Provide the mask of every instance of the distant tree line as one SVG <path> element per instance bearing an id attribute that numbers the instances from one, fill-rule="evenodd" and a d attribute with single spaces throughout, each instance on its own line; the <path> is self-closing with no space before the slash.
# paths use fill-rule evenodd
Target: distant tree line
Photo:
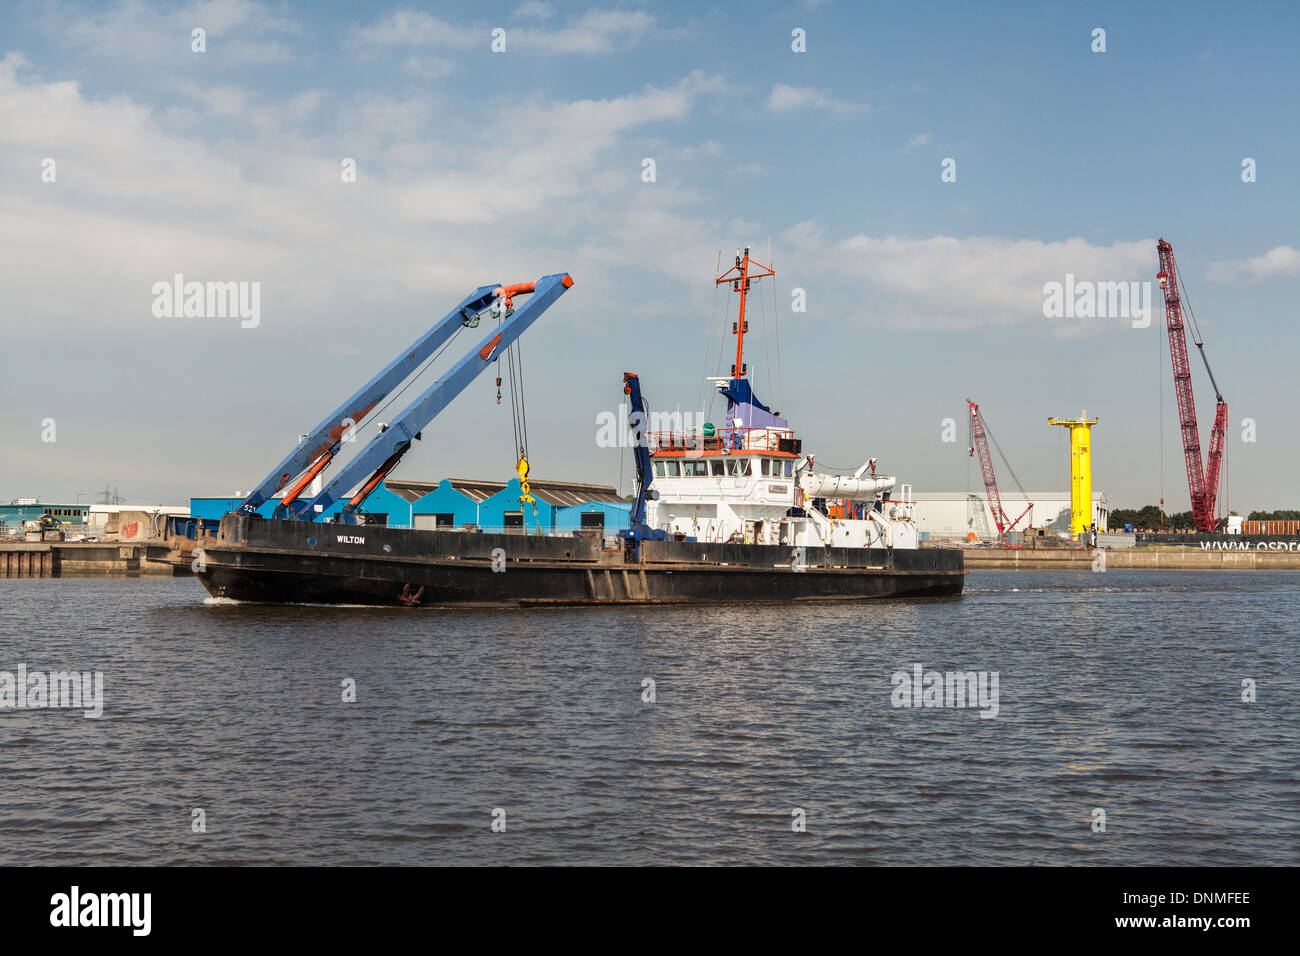
<path id="1" fill-rule="evenodd" d="M 1114 509 L 1109 514 L 1109 526 L 1112 530 L 1121 529 L 1127 524 L 1132 524 L 1135 529 L 1168 528 L 1173 529 L 1190 529 L 1194 527 L 1190 511 L 1169 514 L 1163 517 L 1158 506 L 1148 505 L 1138 509 Z M 1249 513 L 1246 519 L 1251 521 L 1274 520 L 1293 520 L 1300 521 L 1300 510 L 1285 510 L 1265 511 L 1257 510 Z"/>
<path id="2" fill-rule="evenodd" d="M 1172 529 L 1193 529 L 1192 512 L 1188 511 L 1163 515 L 1157 505 L 1148 505 L 1138 509 L 1112 509 L 1109 515 L 1108 526 L 1113 530 L 1120 530 L 1127 524 L 1132 524 L 1135 529 L 1167 528 Z"/>

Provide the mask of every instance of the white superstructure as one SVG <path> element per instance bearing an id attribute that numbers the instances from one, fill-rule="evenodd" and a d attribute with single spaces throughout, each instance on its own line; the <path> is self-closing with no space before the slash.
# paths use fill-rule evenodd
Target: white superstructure
<path id="1" fill-rule="evenodd" d="M 897 486 L 896 477 L 875 474 L 876 460 L 871 458 L 851 476 L 816 471 L 813 456 L 805 456 L 791 426 L 756 399 L 746 377 L 742 342 L 746 331 L 745 300 L 752 280 L 775 274 L 769 267 L 751 261 L 748 248 L 731 269 L 715 280 L 739 293 L 739 315 L 731 330 L 737 337 L 736 361 L 729 376 L 709 379 L 728 400 L 725 428 L 709 424 L 683 431 L 652 432 L 647 435 L 653 469 L 652 492 L 646 507 L 646 525 L 682 540 L 800 546 L 917 548 L 917 529 L 913 522 L 910 485 Z"/>
<path id="2" fill-rule="evenodd" d="M 647 505 L 647 524 L 674 537 L 709 542 L 736 542 L 779 545 L 916 548 L 918 535 L 911 519 L 910 485 L 901 486 L 902 497 L 895 499 L 896 477 L 879 475 L 860 479 L 817 472 L 812 459 L 795 453 L 754 449 L 725 430 L 711 438 L 695 435 L 652 435 L 653 487 L 659 496 Z"/>

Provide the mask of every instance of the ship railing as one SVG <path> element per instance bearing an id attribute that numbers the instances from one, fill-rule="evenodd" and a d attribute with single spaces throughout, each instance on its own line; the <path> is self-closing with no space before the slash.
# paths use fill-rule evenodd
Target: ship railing
<path id="1" fill-rule="evenodd" d="M 656 431 L 647 433 L 647 440 L 652 451 L 675 451 L 709 453 L 750 450 L 781 451 L 781 440 L 793 441 L 794 429 L 768 426 L 745 426 L 717 429 L 711 434 L 706 434 L 703 430 L 679 431 Z"/>
<path id="2" fill-rule="evenodd" d="M 389 524 L 387 528 L 394 529 L 417 530 L 435 530 L 441 532 L 456 532 L 468 534 L 489 534 L 518 536 L 516 537 L 595 538 L 616 536 L 619 529 L 616 525 L 611 524 L 604 527 L 566 528 L 539 528 L 531 525 L 523 529 L 519 525 L 504 526 L 468 524 L 440 525 L 431 527 L 421 526 L 413 528 L 411 526 Z"/>

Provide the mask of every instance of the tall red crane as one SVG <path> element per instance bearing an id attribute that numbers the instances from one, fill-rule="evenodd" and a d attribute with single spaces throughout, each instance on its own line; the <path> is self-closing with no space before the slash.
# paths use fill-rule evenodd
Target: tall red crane
<path id="1" fill-rule="evenodd" d="M 967 399 L 970 412 L 970 423 L 971 445 L 968 451 L 970 455 L 977 455 L 990 509 L 999 534 L 1005 536 L 1007 532 L 1013 531 L 1020 520 L 1032 510 L 1033 504 L 1027 501 L 1027 507 L 1016 519 L 1011 520 L 1003 509 L 987 440 L 990 436 L 984 423 L 977 404 Z M 1028 498 L 998 446 L 999 453 L 1024 497 Z"/>
<path id="2" fill-rule="evenodd" d="M 1183 316 L 1182 302 L 1185 292 L 1179 277 L 1171 244 L 1162 238 L 1157 241 L 1160 267 L 1157 278 L 1164 295 L 1166 316 L 1175 391 L 1177 400 L 1194 526 L 1198 531 L 1211 532 L 1217 526 L 1216 502 L 1222 466 L 1227 416 L 1227 408 L 1208 363 L 1199 331 L 1189 305 L 1188 312 L 1193 328 L 1193 341 L 1199 351 L 1216 394 L 1216 414 L 1211 433 L 1208 457 L 1203 468 Z"/>

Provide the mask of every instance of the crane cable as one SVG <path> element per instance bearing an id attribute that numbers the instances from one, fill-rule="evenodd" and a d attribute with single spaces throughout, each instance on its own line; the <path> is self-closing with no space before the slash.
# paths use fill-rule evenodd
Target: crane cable
<path id="1" fill-rule="evenodd" d="M 1182 278 L 1183 274 L 1181 268 L 1177 273 L 1177 280 L 1182 302 L 1186 303 L 1186 312 L 1192 326 L 1193 334 L 1193 341 L 1199 352 L 1215 393 L 1216 403 L 1216 421 L 1218 416 L 1217 409 L 1218 404 L 1225 403 L 1204 351 L 1203 338 Z M 1222 444 L 1222 459 L 1220 465 L 1220 474 L 1213 477 L 1216 486 L 1215 509 L 1215 518 L 1227 514 L 1223 504 L 1227 494 L 1227 458 L 1228 444 L 1226 440 Z M 1219 475 L 1222 477 L 1223 495 L 1218 494 Z M 1208 469 L 1209 461 L 1207 447 L 1205 463 Z M 1210 443 L 1213 444 L 1213 429 L 1211 429 Z M 1197 422 L 1198 442 L 1200 426 Z"/>
<path id="2" fill-rule="evenodd" d="M 525 458 L 528 454 L 528 441 L 526 417 L 526 401 L 524 395 L 522 368 L 522 352 L 521 343 L 517 340 L 504 349 L 507 368 L 507 384 L 512 424 L 513 444 L 512 453 Z M 503 317 L 499 317 L 498 326 L 503 322 Z M 500 356 L 498 356 L 498 372 L 500 367 Z"/>
<path id="3" fill-rule="evenodd" d="M 777 361 L 777 391 L 779 408 L 782 412 L 786 409 L 783 393 L 783 376 L 781 368 L 781 342 L 779 330 L 779 315 L 780 311 L 777 304 L 775 278 L 771 286 L 773 299 L 775 348 Z M 775 266 L 771 250 L 771 240 L 769 236 L 768 251 L 768 264 L 771 271 L 775 272 Z"/>
<path id="4" fill-rule="evenodd" d="M 413 384 L 422 377 L 443 353 L 456 339 L 465 326 L 461 325 L 457 329 L 443 346 L 411 377 L 406 381 L 398 391 L 393 394 L 383 406 L 367 415 L 362 423 L 354 424 L 351 430 L 354 439 L 367 427 L 372 423 L 389 407 Z"/>
<path id="5" fill-rule="evenodd" d="M 1208 359 L 1204 351 L 1204 342 L 1185 286 L 1182 280 L 1182 272 L 1178 271 L 1177 278 L 1182 302 L 1186 303 L 1186 312 L 1191 324 L 1193 332 L 1193 342 L 1200 354 L 1215 392 L 1216 401 L 1222 401 L 1222 396 L 1209 364 Z"/>
<path id="6" fill-rule="evenodd" d="M 506 347 L 507 378 L 512 422 L 513 444 L 512 452 L 518 455 L 515 468 L 520 480 L 520 497 L 521 521 L 524 504 L 530 504 L 538 535 L 543 534 L 535 497 L 531 495 L 528 477 L 531 469 L 526 412 L 526 401 L 523 377 L 522 343 L 518 339 Z M 498 316 L 498 328 L 508 315 Z"/>
<path id="7" fill-rule="evenodd" d="M 1161 522 L 1164 523 L 1165 483 L 1164 422 L 1163 401 L 1163 372 L 1165 365 L 1165 351 L 1161 340 L 1163 337 L 1157 336 L 1158 365 L 1159 427 L 1159 439 L 1158 450 L 1160 481 L 1159 487 Z M 1172 367 L 1172 358 L 1170 363 Z"/>
<path id="8" fill-rule="evenodd" d="M 760 323 L 763 335 L 763 339 L 765 362 L 766 383 L 768 388 L 768 401 L 772 403 L 771 393 L 775 391 L 771 371 L 772 367 L 768 328 L 766 318 L 765 296 L 760 293 L 758 297 L 760 316 Z"/>
<path id="9" fill-rule="evenodd" d="M 980 420 L 986 436 L 990 439 L 1020 492 L 1027 503 L 1030 501 L 1028 496 L 1011 466 L 980 412 Z"/>
<path id="10" fill-rule="evenodd" d="M 715 375 L 721 378 L 721 372 L 724 366 L 724 357 L 726 345 L 726 335 L 725 326 L 730 313 L 730 296 L 728 296 L 722 316 L 722 322 L 719 327 L 719 334 L 718 357 Z M 716 388 L 711 391 L 706 417 L 711 418 L 713 413 L 714 403 L 717 398 L 718 392 Z M 717 298 L 721 285 L 715 281 L 714 292 L 714 321 L 717 326 Z M 723 428 L 731 428 L 731 421 L 726 421 Z M 720 270 L 720 251 L 719 249 L 717 270 Z"/>

